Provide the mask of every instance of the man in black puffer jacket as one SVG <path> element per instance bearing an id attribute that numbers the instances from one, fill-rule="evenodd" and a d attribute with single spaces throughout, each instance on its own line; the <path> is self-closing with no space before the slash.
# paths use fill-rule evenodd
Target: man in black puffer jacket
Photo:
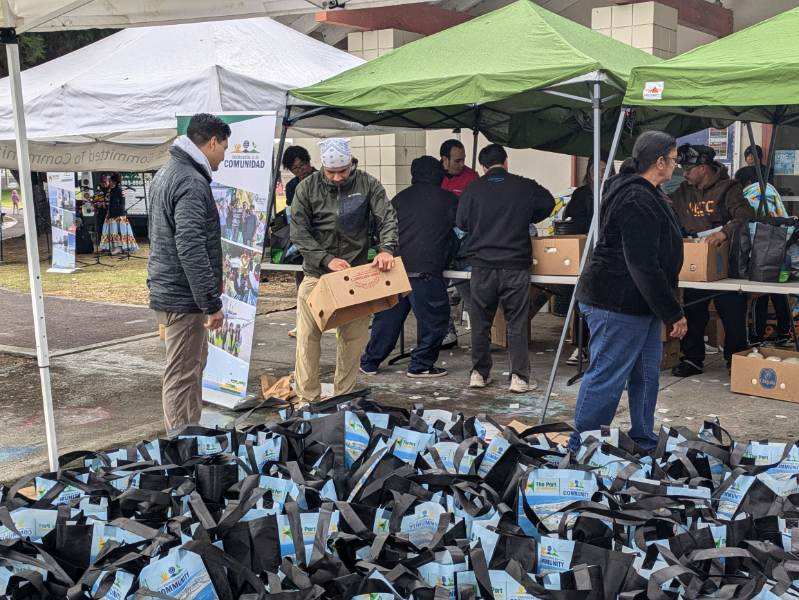
<path id="1" fill-rule="evenodd" d="M 416 316 L 419 335 L 416 346 L 411 353 L 411 363 L 407 372 L 407 377 L 418 378 L 440 377 L 448 374 L 446 370 L 435 366 L 442 342 L 447 333 L 449 320 L 449 306 L 446 283 L 442 275 L 447 263 L 448 252 L 452 245 L 453 231 L 458 198 L 452 193 L 441 188 L 445 173 L 441 162 L 430 156 L 423 156 L 414 160 L 411 166 L 412 185 L 398 194 L 391 202 L 397 215 L 399 238 L 399 251 L 411 282 L 412 292 L 391 309 L 376 314 L 372 324 L 370 340 L 361 359 L 360 371 L 370 376 L 376 373 L 380 364 L 393 350 L 411 308 Z"/>
<path id="2" fill-rule="evenodd" d="M 167 433 L 200 420 L 202 396 L 202 374 L 207 356 L 207 330 L 219 329 L 223 323 L 221 294 L 222 284 L 222 253 L 219 217 L 210 186 L 212 174 L 223 160 L 231 131 L 228 125 L 218 118 L 208 114 L 200 114 L 192 117 L 185 136 L 179 137 L 171 149 L 169 162 L 155 175 L 150 191 L 149 234 L 151 243 L 147 282 L 150 293 L 150 305 L 156 312 L 159 323 L 165 327 L 166 360 L 162 397 Z"/>

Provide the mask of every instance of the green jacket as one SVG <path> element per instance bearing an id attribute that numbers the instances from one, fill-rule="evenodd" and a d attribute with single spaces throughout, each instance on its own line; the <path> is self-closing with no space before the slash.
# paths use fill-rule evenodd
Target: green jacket
<path id="1" fill-rule="evenodd" d="M 327 266 L 333 258 L 341 258 L 353 266 L 366 264 L 370 241 L 370 217 L 374 219 L 379 236 L 379 250 L 395 254 L 398 241 L 398 228 L 396 214 L 381 183 L 371 175 L 354 168 L 347 181 L 339 188 L 325 178 L 322 171 L 315 172 L 302 181 L 297 187 L 292 205 L 290 233 L 291 240 L 299 249 L 304 259 L 304 272 L 315 278 L 329 272 Z"/>

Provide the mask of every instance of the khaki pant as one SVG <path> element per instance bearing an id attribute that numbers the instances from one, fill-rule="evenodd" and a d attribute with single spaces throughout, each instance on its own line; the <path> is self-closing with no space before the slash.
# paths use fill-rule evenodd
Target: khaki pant
<path id="1" fill-rule="evenodd" d="M 311 403 L 320 400 L 321 388 L 319 375 L 320 365 L 322 331 L 318 328 L 306 301 L 319 279 L 306 275 L 298 289 L 295 375 L 296 389 L 299 401 Z M 360 357 L 368 341 L 370 317 L 368 316 L 340 326 L 336 332 L 337 343 L 336 364 L 334 383 L 334 395 L 349 393 L 355 389 Z"/>
<path id="2" fill-rule="evenodd" d="M 204 326 L 206 315 L 199 313 L 176 313 L 156 311 L 157 318 L 160 325 L 164 325 L 164 336 L 166 348 L 166 363 L 163 380 L 162 398 L 166 431 L 170 433 L 186 425 L 199 423 L 202 410 L 202 375 L 206 362 L 208 351 L 208 337 Z"/>

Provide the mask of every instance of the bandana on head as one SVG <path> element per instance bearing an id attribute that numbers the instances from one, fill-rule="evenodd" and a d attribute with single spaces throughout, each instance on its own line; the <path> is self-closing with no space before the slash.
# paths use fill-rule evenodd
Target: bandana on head
<path id="1" fill-rule="evenodd" d="M 341 138 L 329 138 L 319 142 L 322 165 L 329 169 L 341 169 L 348 166 L 352 163 L 352 155 L 349 142 L 349 139 Z"/>

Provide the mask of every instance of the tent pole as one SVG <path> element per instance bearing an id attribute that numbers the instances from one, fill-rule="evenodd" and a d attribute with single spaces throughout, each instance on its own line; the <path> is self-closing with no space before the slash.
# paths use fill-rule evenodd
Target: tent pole
<path id="1" fill-rule="evenodd" d="M 562 330 L 546 390 L 540 423 L 544 423 L 548 409 L 560 359 L 572 316 L 574 312 L 576 303 L 576 294 L 572 294 L 569 306 Z M 599 189 L 601 189 L 609 175 L 613 165 L 627 113 L 626 109 L 621 108 L 619 117 L 604 172 Z M 594 241 L 598 236 L 598 219 L 592 219 L 586 242 L 586 248 L 592 248 Z M 585 251 L 581 257 L 579 267 L 579 274 L 583 272 L 589 252 Z M 598 209 L 595 209 L 595 217 L 598 213 Z M 595 122 L 595 129 L 600 124 Z"/>
<path id="2" fill-rule="evenodd" d="M 766 184 L 762 170 L 761 159 L 760 157 L 755 156 L 755 168 L 758 178 L 760 190 L 760 200 L 758 208 L 758 215 L 760 214 L 761 210 L 765 208 L 766 194 Z M 750 146 L 753 150 L 756 145 L 754 139 L 752 127 L 750 121 L 745 121 L 750 144 Z"/>
<path id="3" fill-rule="evenodd" d="M 276 195 L 277 179 L 280 174 L 280 167 L 288 129 L 291 106 L 287 106 L 284 118 L 276 156 L 275 155 L 272 172 L 272 180 L 270 183 L 270 190 L 267 203 L 266 232 L 264 238 L 262 252 L 262 260 L 264 260 L 267 246 L 269 242 L 270 236 L 269 226 L 272 219 L 272 212 L 276 205 Z"/>
<path id="4" fill-rule="evenodd" d="M 772 130 L 770 138 L 769 147 L 768 153 L 766 157 L 766 170 L 765 179 L 768 180 L 768 175 L 773 168 L 775 154 L 776 148 L 776 140 L 778 129 L 780 125 L 779 123 L 775 121 L 772 126 Z"/>
<path id="5" fill-rule="evenodd" d="M 15 32 L 6 30 L 3 34 L 8 63 L 16 141 L 17 158 L 19 167 L 19 183 L 22 193 L 24 224 L 27 258 L 36 343 L 38 367 L 40 374 L 48 455 L 50 470 L 55 472 L 58 468 L 58 453 L 50 375 L 50 358 L 47 338 L 39 257 L 34 203 L 22 90 L 18 39 Z"/>
<path id="6" fill-rule="evenodd" d="M 594 132 L 593 139 L 593 209 L 592 226 L 594 231 L 598 231 L 600 200 L 600 187 L 602 183 L 600 176 L 601 129 L 601 91 L 599 81 L 595 81 L 594 85 L 592 99 Z M 595 245 L 597 236 L 595 234 L 591 249 Z"/>
<path id="7" fill-rule="evenodd" d="M 479 131 L 479 121 L 480 107 L 479 105 L 475 107 L 475 119 L 473 129 L 473 140 L 472 159 L 472 163 L 471 168 L 476 171 L 477 169 L 477 157 L 478 151 L 477 151 Z"/>

